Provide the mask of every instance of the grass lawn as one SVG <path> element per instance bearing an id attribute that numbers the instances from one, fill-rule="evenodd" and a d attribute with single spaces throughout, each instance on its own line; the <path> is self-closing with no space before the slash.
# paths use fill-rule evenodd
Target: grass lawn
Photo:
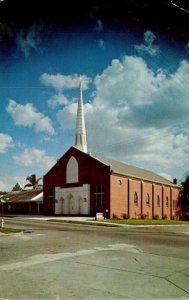
<path id="1" fill-rule="evenodd" d="M 163 220 L 145 219 L 106 219 L 102 221 L 85 221 L 71 220 L 51 219 L 47 221 L 54 222 L 67 223 L 71 223 L 89 225 L 109 226 L 116 226 L 116 224 L 137 225 L 181 225 L 179 224 L 185 225 L 189 225 L 189 221 L 185 221 L 167 220 Z"/>
<path id="2" fill-rule="evenodd" d="M 9 228 L 5 227 L 4 228 L 0 228 L 0 233 L 10 234 L 11 233 L 18 233 L 22 231 L 23 230 L 13 228 Z"/>
<path id="3" fill-rule="evenodd" d="M 68 220 L 62 219 L 64 220 L 58 219 L 48 219 L 50 220 L 46 220 L 52 222 L 67 223 L 80 224 L 86 225 L 105 226 L 110 226 L 112 227 L 116 226 L 116 225 L 112 223 L 113 224 L 106 224 L 106 222 L 104 222 L 104 224 L 97 221 L 84 221 L 72 220 Z"/>
<path id="4" fill-rule="evenodd" d="M 181 225 L 179 224 L 185 225 L 189 225 L 189 221 L 184 221 L 168 220 L 164 220 L 146 219 L 106 219 L 102 221 L 104 222 L 117 223 L 121 224 L 136 225 Z"/>

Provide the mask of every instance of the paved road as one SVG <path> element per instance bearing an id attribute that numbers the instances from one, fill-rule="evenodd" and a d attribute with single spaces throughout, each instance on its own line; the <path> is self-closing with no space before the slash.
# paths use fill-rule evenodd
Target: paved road
<path id="1" fill-rule="evenodd" d="M 25 229 L 22 234 L 0 236 L 0 299 L 69 299 L 110 299 L 139 298 L 189 298 L 189 226 L 167 227 L 136 227 L 104 227 L 74 224 L 55 224 L 47 221 L 10 219 L 6 219 L 6 226 Z"/>

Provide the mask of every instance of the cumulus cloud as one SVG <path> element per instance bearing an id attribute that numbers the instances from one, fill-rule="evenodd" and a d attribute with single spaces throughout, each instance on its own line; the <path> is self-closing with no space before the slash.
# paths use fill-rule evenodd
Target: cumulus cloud
<path id="1" fill-rule="evenodd" d="M 48 100 L 48 105 L 49 107 L 54 109 L 55 108 L 60 105 L 67 105 L 69 102 L 69 100 L 61 93 L 54 95 Z"/>
<path id="2" fill-rule="evenodd" d="M 13 147 L 13 141 L 12 137 L 6 134 L 2 133 L 0 133 L 0 153 L 5 153 L 9 148 Z"/>
<path id="3" fill-rule="evenodd" d="M 57 118 L 59 122 L 59 123 L 64 130 L 67 129 L 73 129 L 76 123 L 75 124 L 76 120 L 75 120 L 77 109 L 77 103 L 71 103 L 71 104 L 65 107 L 61 110 L 59 110 L 57 114 Z"/>
<path id="4" fill-rule="evenodd" d="M 149 80 L 152 87 L 151 92 L 150 90 L 145 94 L 146 100 L 146 104 L 144 100 L 141 105 L 136 105 L 136 103 L 132 104 L 132 109 L 128 110 L 122 110 L 119 115 L 119 121 L 123 126 L 131 123 L 140 126 L 154 127 L 157 128 L 174 125 L 186 122 L 189 118 L 189 104 L 188 100 L 189 86 L 189 61 L 182 61 L 175 73 L 166 78 L 166 77 L 162 72 L 159 77 L 159 74 L 151 73 Z M 141 97 L 144 96 L 142 92 L 141 90 Z"/>
<path id="5" fill-rule="evenodd" d="M 8 190 L 7 187 L 6 183 L 2 180 L 0 180 L 0 191 L 7 191 Z M 9 186 L 9 188 L 10 188 L 10 187 Z"/>
<path id="6" fill-rule="evenodd" d="M 154 46 L 154 42 L 156 38 L 155 34 L 151 31 L 150 32 L 149 30 L 144 33 L 144 43 L 139 45 L 135 45 L 135 48 L 137 52 L 141 55 L 144 53 L 146 53 L 150 55 L 151 56 L 155 56 L 160 50 L 159 51 L 159 46 L 155 45 Z"/>
<path id="7" fill-rule="evenodd" d="M 176 71 L 172 74 L 168 74 L 161 69 L 156 72 L 149 68 L 143 59 L 139 57 L 125 56 L 122 61 L 115 59 L 103 72 L 95 77 L 96 92 L 93 102 L 85 104 L 85 113 L 88 143 L 90 149 L 94 152 L 101 153 L 106 156 L 110 156 L 118 160 L 122 160 L 129 163 L 138 164 L 143 167 L 154 169 L 161 168 L 162 172 L 167 173 L 170 168 L 178 166 L 178 161 L 180 166 L 186 164 L 189 159 L 189 125 L 187 125 L 189 118 L 189 105 L 188 101 L 189 87 L 189 61 L 182 61 Z M 58 111 L 57 118 L 63 129 L 70 128 L 74 128 L 76 115 L 76 104 L 73 103 L 68 105 L 63 109 Z M 186 125 L 183 130 L 183 123 Z"/>
<path id="8" fill-rule="evenodd" d="M 55 74 L 53 74 L 43 73 L 40 78 L 41 82 L 46 86 L 54 88 L 55 90 L 60 92 L 61 90 L 68 89 L 78 88 L 79 84 L 79 76 L 78 74 L 68 75 L 64 75 L 59 73 Z M 83 77 L 82 75 L 82 83 L 84 91 L 86 88 L 87 90 L 88 85 L 91 81 L 92 80 L 88 77 L 84 75 Z"/>
<path id="9" fill-rule="evenodd" d="M 55 132 L 51 122 L 50 118 L 37 111 L 37 109 L 30 103 L 25 104 L 27 105 L 17 104 L 16 101 L 10 99 L 8 105 L 6 109 L 13 119 L 16 125 L 21 125 L 27 127 L 31 127 L 33 126 L 35 128 L 36 132 L 47 132 L 50 134 L 54 134 Z"/>
<path id="10" fill-rule="evenodd" d="M 24 186 L 27 182 L 26 181 L 26 176 L 4 176 L 2 177 L 1 175 L 0 180 L 0 190 L 3 191 L 10 192 L 17 182 L 19 183 L 22 188 L 24 188 Z"/>
<path id="11" fill-rule="evenodd" d="M 16 163 L 22 166 L 29 167 L 33 167 L 42 169 L 45 171 L 49 170 L 56 162 L 55 158 L 46 154 L 45 150 L 41 149 L 33 148 L 30 149 L 26 148 L 22 154 L 16 156 L 12 156 Z"/>
<path id="12" fill-rule="evenodd" d="M 21 31 L 17 34 L 16 41 L 18 49 L 24 54 L 26 58 L 31 54 L 29 53 L 33 50 L 36 51 L 39 49 L 40 41 L 39 33 L 41 28 L 35 24 L 31 26 L 28 31 Z"/>
<path id="13" fill-rule="evenodd" d="M 189 86 L 189 61 L 182 61 L 175 73 L 167 75 L 163 70 L 155 72 L 150 69 L 142 58 L 138 57 L 126 56 L 123 61 L 113 60 L 111 65 L 100 75 L 96 77 L 95 81 L 97 92 L 96 97 L 94 101 L 106 105 L 114 106 L 117 110 L 117 123 L 121 126 L 153 127 L 158 128 L 166 126 L 170 126 L 181 122 L 182 123 L 187 121 L 189 117 L 189 104 L 188 100 Z"/>

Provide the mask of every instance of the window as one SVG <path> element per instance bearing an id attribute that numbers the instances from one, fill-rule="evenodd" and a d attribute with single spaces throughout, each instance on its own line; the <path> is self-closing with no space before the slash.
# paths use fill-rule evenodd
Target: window
<path id="1" fill-rule="evenodd" d="M 149 207 L 150 205 L 150 196 L 147 192 L 146 199 L 146 206 Z"/>
<path id="2" fill-rule="evenodd" d="M 160 198 L 158 194 L 157 197 L 157 207 L 160 207 Z"/>
<path id="3" fill-rule="evenodd" d="M 78 172 L 78 163 L 75 157 L 72 156 L 69 160 L 67 164 L 66 171 L 66 183 L 74 183 L 78 182 L 78 177 L 79 179 Z"/>
<path id="4" fill-rule="evenodd" d="M 55 201 L 55 189 L 54 188 L 50 188 L 48 194 L 48 206 L 51 207 L 54 205 Z"/>
<path id="5" fill-rule="evenodd" d="M 169 199 L 170 198 L 166 197 L 166 208 L 170 207 L 169 206 Z"/>
<path id="6" fill-rule="evenodd" d="M 138 195 L 135 191 L 134 196 L 134 206 L 138 206 Z"/>
<path id="7" fill-rule="evenodd" d="M 122 182 L 119 178 L 118 180 L 118 185 L 121 186 L 122 184 Z"/>
<path id="8" fill-rule="evenodd" d="M 102 207 L 104 203 L 104 188 L 102 184 L 98 183 L 96 186 L 95 195 L 95 203 L 96 207 Z"/>

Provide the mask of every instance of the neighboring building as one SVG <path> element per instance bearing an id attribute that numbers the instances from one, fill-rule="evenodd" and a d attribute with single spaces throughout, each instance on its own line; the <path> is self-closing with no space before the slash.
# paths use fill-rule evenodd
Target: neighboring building
<path id="1" fill-rule="evenodd" d="M 0 196 L 0 212 L 3 214 L 42 214 L 43 212 L 43 190 L 41 189 L 37 189 L 35 190 L 14 191 Z"/>
<path id="2" fill-rule="evenodd" d="M 108 158 L 97 156 L 87 152 L 86 132 L 84 118 L 81 80 L 80 80 L 80 95 L 78 105 L 75 146 L 70 148 L 57 162 L 54 166 L 44 177 L 44 214 L 49 215 L 94 215 L 98 212 L 102 212 L 106 218 L 161 218 L 178 218 L 177 211 L 177 205 L 180 188 L 177 183 L 176 179 L 172 182 L 153 172 L 125 164 Z"/>

